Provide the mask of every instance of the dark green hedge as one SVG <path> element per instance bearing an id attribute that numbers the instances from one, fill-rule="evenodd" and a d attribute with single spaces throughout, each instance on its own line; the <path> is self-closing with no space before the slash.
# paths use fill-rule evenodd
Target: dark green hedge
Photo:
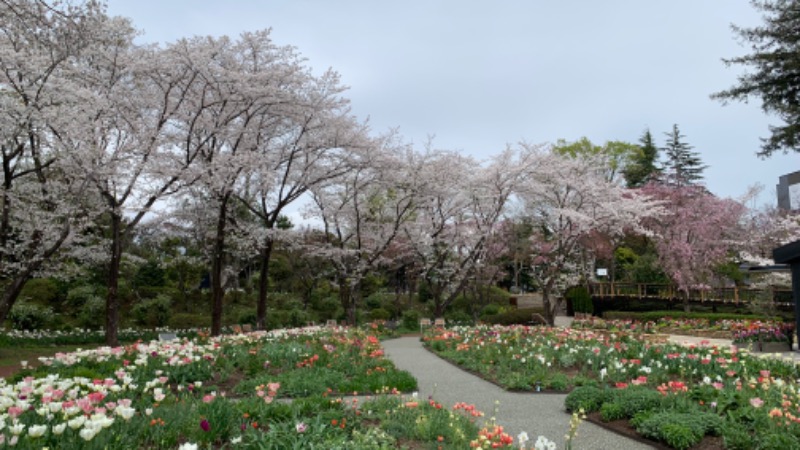
<path id="1" fill-rule="evenodd" d="M 483 319 L 487 324 L 508 325 L 529 325 L 533 323 L 533 314 L 537 314 L 544 316 L 544 308 L 522 308 L 508 311 L 504 313 L 485 316 Z"/>
<path id="2" fill-rule="evenodd" d="M 716 313 L 706 313 L 675 311 L 661 311 L 639 312 L 615 311 L 608 311 L 603 314 L 603 318 L 609 320 L 627 320 L 650 321 L 656 322 L 667 317 L 674 319 L 705 319 L 712 323 L 721 320 L 767 320 L 771 318 L 762 315 L 746 314 Z M 779 317 L 771 319 L 776 320 L 783 320 Z"/>

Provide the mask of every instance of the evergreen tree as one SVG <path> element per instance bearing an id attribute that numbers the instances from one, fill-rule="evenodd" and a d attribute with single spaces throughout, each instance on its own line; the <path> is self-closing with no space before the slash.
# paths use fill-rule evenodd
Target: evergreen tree
<path id="1" fill-rule="evenodd" d="M 703 164 L 698 152 L 691 151 L 693 147 L 681 140 L 686 137 L 680 134 L 677 124 L 674 124 L 672 132 L 664 133 L 667 137 L 666 145 L 662 149 L 666 158 L 661 169 L 662 173 L 662 181 L 669 185 L 679 186 L 700 185 L 703 179 L 703 172 L 708 166 Z"/>
<path id="2" fill-rule="evenodd" d="M 636 152 L 631 157 L 623 172 L 627 187 L 631 188 L 640 187 L 651 181 L 659 176 L 660 170 L 656 163 L 658 159 L 659 148 L 655 145 L 652 135 L 648 129 L 646 129 L 639 141 Z"/>
<path id="3" fill-rule="evenodd" d="M 760 156 L 769 156 L 776 151 L 800 151 L 800 0 L 753 0 L 751 3 L 764 14 L 765 25 L 759 27 L 747 28 L 733 26 L 734 31 L 744 43 L 750 44 L 753 53 L 744 56 L 722 60 L 728 65 L 736 64 L 752 69 L 738 77 L 738 84 L 726 90 L 713 94 L 712 98 L 725 102 L 729 100 L 746 101 L 751 97 L 759 97 L 762 101 L 762 108 L 766 113 L 778 116 L 785 124 L 781 126 L 770 126 L 771 136 L 763 140 Z"/>

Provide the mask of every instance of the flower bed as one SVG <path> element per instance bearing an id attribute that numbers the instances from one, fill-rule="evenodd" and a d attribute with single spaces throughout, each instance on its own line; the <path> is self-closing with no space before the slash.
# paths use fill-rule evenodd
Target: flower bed
<path id="1" fill-rule="evenodd" d="M 676 334 L 710 338 L 733 339 L 739 334 L 749 330 L 765 328 L 771 329 L 775 328 L 780 329 L 786 334 L 793 329 L 793 325 L 778 321 L 740 320 L 726 319 L 711 321 L 707 319 L 678 319 L 667 317 L 654 321 L 648 321 L 644 322 L 630 319 L 620 319 L 608 320 L 596 317 L 573 320 L 572 328 L 588 330 L 605 330 L 616 333 L 625 332 L 637 334 Z"/>
<path id="2" fill-rule="evenodd" d="M 101 330 L 94 330 L 77 328 L 68 331 L 54 330 L 34 330 L 30 331 L 20 330 L 10 330 L 0 332 L 0 345 L 9 347 L 18 346 L 73 345 L 103 344 L 105 340 L 105 331 Z M 138 340 L 147 341 L 157 339 L 159 334 L 164 333 L 174 334 L 180 337 L 195 336 L 198 330 L 186 329 L 179 330 L 166 328 L 148 329 L 133 329 L 129 328 L 119 330 L 118 337 L 121 342 L 134 342 Z"/>
<path id="3" fill-rule="evenodd" d="M 605 420 L 627 420 L 642 436 L 663 442 L 675 448 L 690 448 L 708 435 L 720 435 L 725 442 L 738 442 L 733 448 L 800 448 L 800 392 L 797 381 L 800 377 L 800 369 L 795 363 L 772 358 L 757 358 L 731 347 L 720 348 L 706 345 L 686 347 L 675 344 L 652 344 L 626 334 L 596 333 L 592 331 L 536 327 L 472 327 L 433 332 L 424 337 L 427 347 L 460 366 L 478 373 L 508 389 L 555 391 L 571 391 L 566 407 L 573 412 L 583 407 L 586 412 L 598 414 Z"/>
<path id="4" fill-rule="evenodd" d="M 734 344 L 745 344 L 749 343 L 758 344 L 762 351 L 765 344 L 783 344 L 784 351 L 791 350 L 791 344 L 793 339 L 794 325 L 787 323 L 775 323 L 759 322 L 748 323 L 746 327 L 741 327 L 733 332 L 733 340 Z"/>
<path id="5" fill-rule="evenodd" d="M 42 366 L 21 371 L 13 377 L 0 380 L 0 446 L 13 445 L 17 448 L 223 448 L 373 448 L 394 447 L 401 441 L 413 446 L 440 445 L 444 448 L 466 448 L 480 437 L 474 407 L 445 408 L 432 400 L 422 401 L 399 393 L 416 388 L 416 381 L 407 373 L 396 369 L 384 356 L 377 337 L 358 330 L 309 328 L 224 336 L 212 339 L 186 339 L 168 342 L 139 342 L 124 347 L 96 349 L 42 358 Z M 347 399 L 336 394 L 373 393 L 372 400 Z"/>

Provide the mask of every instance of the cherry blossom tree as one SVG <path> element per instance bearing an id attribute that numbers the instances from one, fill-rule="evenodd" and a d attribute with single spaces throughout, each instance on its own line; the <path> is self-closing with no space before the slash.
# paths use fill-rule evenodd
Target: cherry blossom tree
<path id="1" fill-rule="evenodd" d="M 102 108 L 81 122 L 82 136 L 76 142 L 85 142 L 83 151 L 70 154 L 69 167 L 91 183 L 102 202 L 108 225 L 105 235 L 109 236 L 106 317 L 106 342 L 111 345 L 116 344 L 119 318 L 119 275 L 126 244 L 133 235 L 136 227 L 151 214 L 155 205 L 206 175 L 198 162 L 225 164 L 225 156 L 213 158 L 214 150 L 229 143 L 228 137 L 242 128 L 244 112 L 251 108 L 251 99 L 232 89 L 237 80 L 224 70 L 225 63 L 234 64 L 234 58 L 211 39 L 182 40 L 163 48 L 148 46 L 136 47 L 131 42 L 132 34 L 126 39 L 119 39 L 115 45 L 107 45 L 93 57 L 90 66 L 92 75 L 84 88 L 92 93 Z"/>
<path id="2" fill-rule="evenodd" d="M 494 287 L 504 278 L 508 276 L 506 263 L 516 257 L 515 238 L 514 234 L 518 231 L 514 229 L 515 225 L 511 219 L 501 219 L 493 228 L 486 241 L 482 258 L 475 267 L 463 293 L 469 294 L 466 306 L 474 320 L 478 319 L 486 306 L 496 299 L 491 295 Z M 522 259 L 518 262 L 522 265 Z"/>
<path id="3" fill-rule="evenodd" d="M 759 208 L 754 205 L 748 208 L 741 222 L 742 229 L 738 238 L 742 244 L 736 257 L 738 261 L 761 266 L 770 266 L 775 264 L 772 253 L 774 249 L 800 239 L 800 215 L 795 211 L 789 211 L 779 208 L 774 205 L 763 205 Z M 791 280 L 788 272 L 771 271 L 759 275 L 757 280 L 751 280 L 751 285 L 759 284 L 765 287 L 776 285 L 791 285 Z M 763 191 L 763 186 L 756 185 L 739 201 L 743 204 L 756 197 Z"/>
<path id="4" fill-rule="evenodd" d="M 206 199 L 205 215 L 211 220 L 210 226 L 201 228 L 207 232 L 209 257 L 211 269 L 212 323 L 211 331 L 214 336 L 221 332 L 226 266 L 237 249 L 231 233 L 243 216 L 236 210 L 238 194 L 244 191 L 249 172 L 260 167 L 260 159 L 268 156 L 272 146 L 291 139 L 296 109 L 300 107 L 308 76 L 292 48 L 273 45 L 268 31 L 242 34 L 236 41 L 227 37 L 182 39 L 169 49 L 177 60 L 184 63 L 197 81 L 190 86 L 177 128 L 183 132 L 182 139 L 198 153 L 197 162 L 185 169 L 182 178 L 192 185 L 189 197 Z"/>
<path id="5" fill-rule="evenodd" d="M 317 77 L 307 68 L 294 48 L 274 45 L 268 31 L 242 34 L 238 39 L 222 38 L 198 38 L 180 41 L 172 48 L 191 69 L 198 81 L 191 88 L 191 102 L 184 103 L 186 111 L 176 128 L 197 148 L 198 156 L 196 163 L 186 169 L 183 178 L 193 186 L 187 193 L 189 202 L 196 205 L 196 199 L 205 199 L 206 214 L 212 221 L 192 222 L 203 225 L 211 270 L 212 334 L 220 333 L 227 266 L 240 259 L 252 256 L 255 248 L 261 265 L 258 310 L 258 327 L 265 326 L 269 263 L 273 247 L 281 232 L 277 226 L 281 212 L 313 186 L 340 175 L 347 170 L 343 157 L 347 148 L 362 145 L 365 129 L 350 116 L 338 75 L 331 70 Z"/>
<path id="6" fill-rule="evenodd" d="M 522 151 L 526 152 L 535 163 L 522 179 L 517 193 L 524 204 L 523 214 L 532 222 L 534 231 L 531 241 L 531 251 L 534 257 L 532 275 L 541 290 L 545 309 L 545 319 L 552 325 L 563 300 L 561 295 L 567 287 L 588 276 L 591 269 L 591 237 L 597 233 L 607 236 L 619 236 L 628 231 L 647 232 L 642 226 L 642 219 L 658 214 L 661 210 L 656 202 L 638 192 L 625 189 L 617 182 L 609 181 L 605 176 L 604 164 L 591 155 L 582 155 L 572 158 L 553 153 L 548 148 L 523 145 Z"/>
<path id="7" fill-rule="evenodd" d="M 339 287 L 340 302 L 347 316 L 348 323 L 356 324 L 356 309 L 361 297 L 361 283 L 370 272 L 387 265 L 391 260 L 389 254 L 395 259 L 404 253 L 401 242 L 398 237 L 403 226 L 412 219 L 417 209 L 417 202 L 427 181 L 420 177 L 427 160 L 403 144 L 395 141 L 394 136 L 376 139 L 373 149 L 352 153 L 347 173 L 325 184 L 312 189 L 314 206 L 309 216 L 318 218 L 323 224 L 326 245 L 317 250 L 317 254 L 324 255 L 334 268 L 336 281 Z"/>
<path id="8" fill-rule="evenodd" d="M 261 128 L 262 142 L 256 150 L 257 158 L 251 162 L 244 188 L 237 192 L 237 197 L 255 218 L 247 233 L 255 244 L 260 262 L 260 271 L 257 307 L 257 328 L 264 329 L 266 322 L 270 260 L 276 243 L 287 238 L 279 226 L 279 220 L 286 208 L 299 200 L 312 189 L 336 179 L 351 170 L 348 153 L 354 149 L 368 149 L 372 145 L 367 135 L 367 127 L 350 115 L 349 101 L 342 96 L 345 89 L 340 83 L 339 75 L 330 70 L 318 77 L 303 72 L 303 82 L 294 89 L 293 109 L 280 120 L 274 115 L 270 120 L 278 120 L 279 126 Z"/>
<path id="9" fill-rule="evenodd" d="M 650 184 L 641 189 L 647 194 L 664 202 L 668 214 L 662 215 L 648 223 L 655 233 L 654 238 L 658 254 L 658 259 L 664 270 L 684 295 L 684 308 L 689 310 L 688 297 L 690 289 L 710 285 L 714 275 L 713 268 L 725 261 L 729 254 L 739 248 L 743 241 L 742 220 L 747 209 L 742 203 L 729 199 L 720 199 L 699 186 L 669 186 L 661 184 Z"/>
<path id="10" fill-rule="evenodd" d="M 421 279 L 428 286 L 433 302 L 433 313 L 440 318 L 449 305 L 456 299 L 486 260 L 488 245 L 506 211 L 515 189 L 530 168 L 531 160 L 527 154 L 508 149 L 484 165 L 456 153 L 441 151 L 435 152 L 420 172 L 428 181 L 422 195 L 418 200 L 419 205 L 414 222 L 404 226 L 404 234 L 415 255 Z"/>
<path id="11" fill-rule="evenodd" d="M 107 52 L 125 46 L 134 33 L 126 20 L 108 18 L 99 4 L 94 2 L 80 4 L 3 0 L 0 4 L 0 20 L 3 30 L 0 41 L 0 146 L 2 161 L 2 191 L 0 195 L 0 269 L 4 287 L 0 302 L 0 323 L 6 317 L 28 279 L 54 267 L 65 252 L 87 249 L 86 242 L 78 246 L 85 230 L 96 218 L 95 203 L 98 199 L 89 188 L 91 183 L 71 166 L 72 156 L 84 152 L 89 145 L 85 138 L 83 124 L 100 114 L 105 105 L 92 87 L 95 83 L 94 62 Z"/>

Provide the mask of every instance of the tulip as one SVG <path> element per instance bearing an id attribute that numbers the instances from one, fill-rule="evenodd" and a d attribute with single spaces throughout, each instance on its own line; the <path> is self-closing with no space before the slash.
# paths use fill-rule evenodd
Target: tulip
<path id="1" fill-rule="evenodd" d="M 28 433 L 31 438 L 37 438 L 43 436 L 47 429 L 47 425 L 33 425 L 29 428 Z"/>

